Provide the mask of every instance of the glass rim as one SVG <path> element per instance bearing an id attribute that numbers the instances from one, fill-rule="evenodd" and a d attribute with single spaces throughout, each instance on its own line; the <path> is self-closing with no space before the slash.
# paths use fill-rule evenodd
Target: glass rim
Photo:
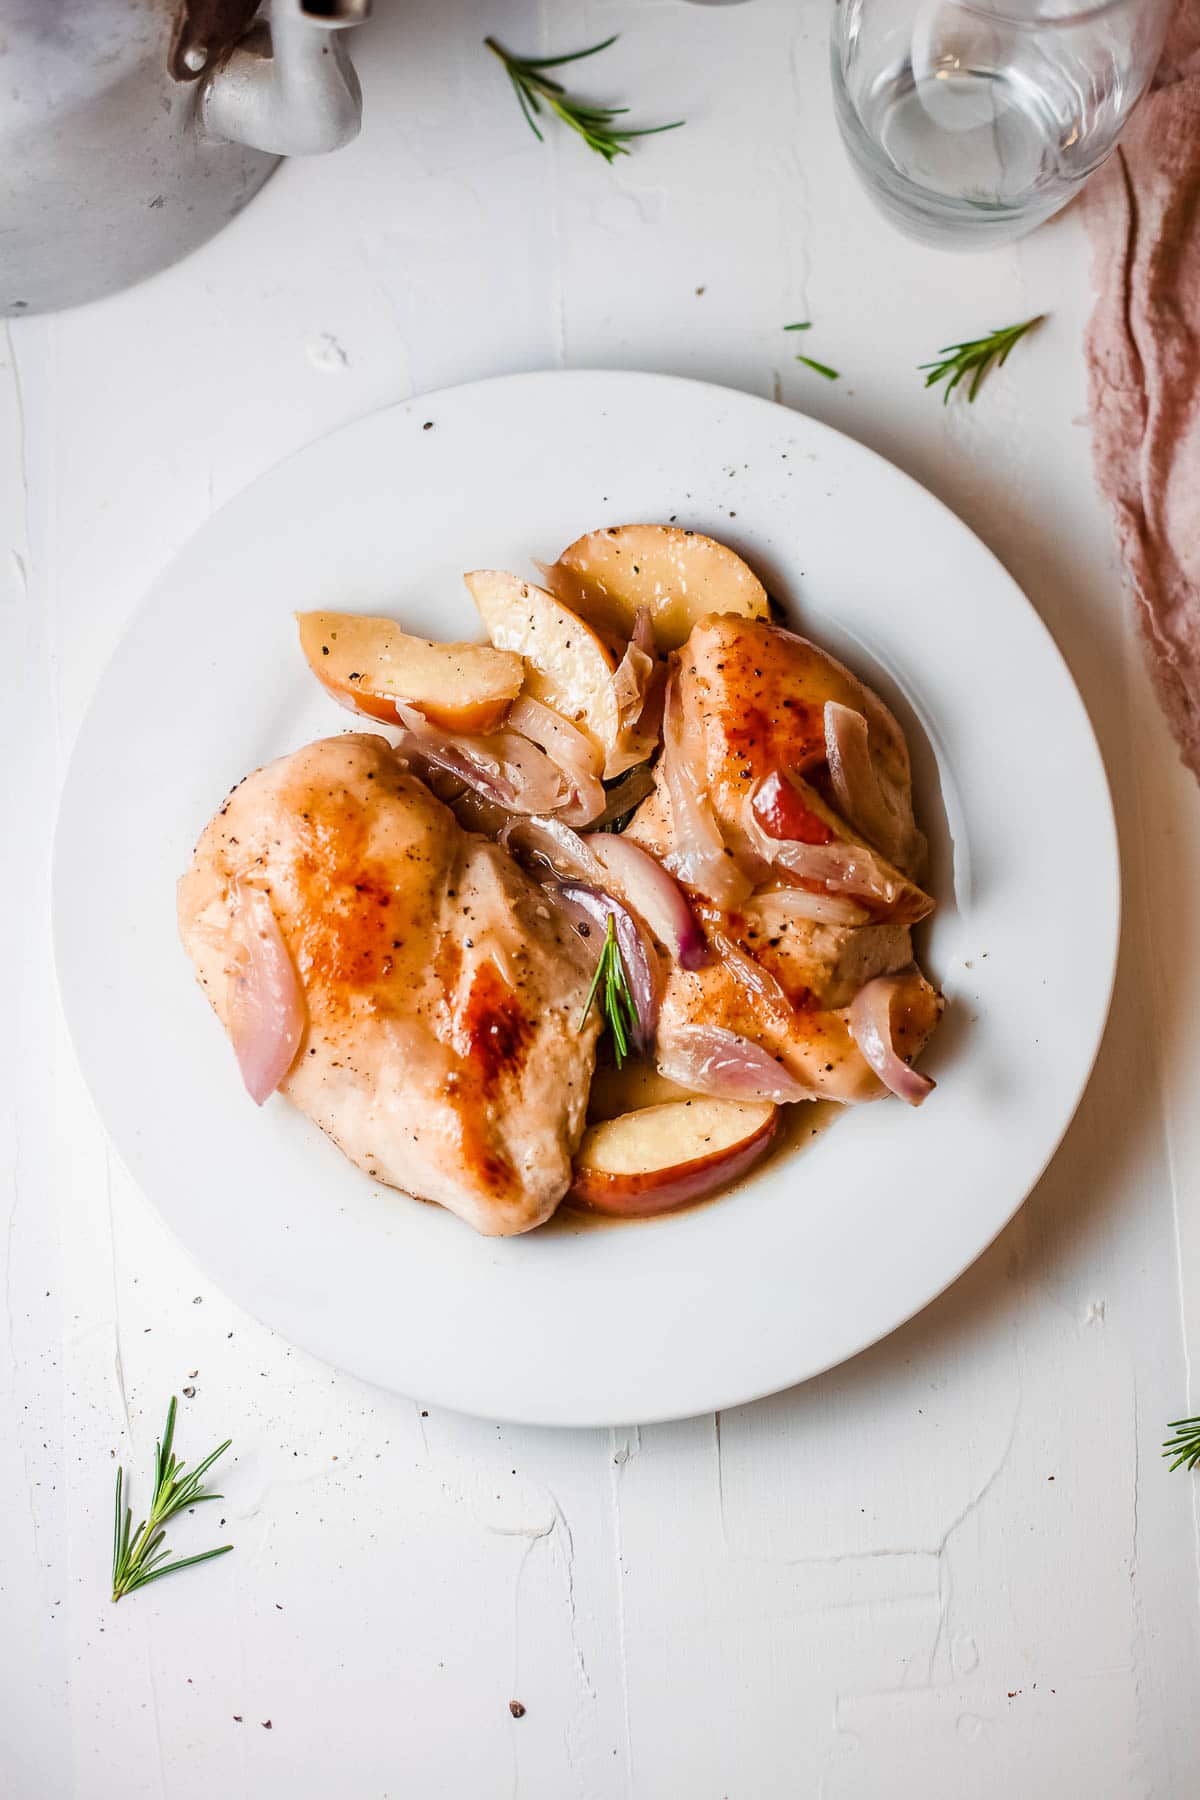
<path id="1" fill-rule="evenodd" d="M 1124 9 L 1129 10 L 1145 4 L 1145 0 L 1096 0 L 1090 5 L 1084 4 L 1065 12 L 1039 15 L 1018 11 L 1004 0 L 994 4 L 989 0 L 952 0 L 961 10 L 1006 24 L 1033 31 L 1055 29 L 1090 23 L 1108 14 Z M 1155 10 L 1154 0 L 1144 6 L 1148 12 Z"/>

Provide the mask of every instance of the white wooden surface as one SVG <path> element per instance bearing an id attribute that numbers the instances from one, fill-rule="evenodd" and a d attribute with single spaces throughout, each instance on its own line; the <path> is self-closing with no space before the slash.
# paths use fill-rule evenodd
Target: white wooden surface
<path id="1" fill-rule="evenodd" d="M 880 225 L 850 177 L 830 118 L 824 4 L 805 0 L 709 9 L 660 0 L 535 5 L 535 0 L 384 0 L 358 47 L 369 117 L 361 142 L 335 159 L 287 167 L 225 236 L 167 275 L 97 308 L 14 324 L 0 343 L 0 731 L 6 967 L 0 1118 L 4 1330 L 0 1342 L 0 1792 L 8 1800 L 170 1797 L 701 1800 L 1193 1796 L 1199 1791 L 1196 1483 L 1157 1459 L 1164 1423 L 1189 1404 L 1189 1351 L 1199 1328 L 1200 797 L 1177 766 L 1144 679 L 1089 470 L 1080 339 L 1088 302 L 1085 243 L 1069 214 L 1017 249 L 961 259 L 912 247 Z M 875 446 L 948 500 L 1004 559 L 1058 636 L 1091 708 L 1113 778 L 1126 862 L 1126 941 L 1110 1030 L 1091 1089 L 1058 1159 L 1013 1226 L 956 1288 L 890 1341 L 808 1387 L 726 1416 L 626 1434 L 501 1429 L 370 1390 L 312 1362 L 232 1308 L 191 1265 L 107 1149 L 56 1012 L 47 928 L 48 862 L 57 781 L 94 682 L 151 577 L 211 509 L 314 435 L 390 400 L 497 371 L 588 363 L 679 371 L 774 395 Z M 223 1504 L 177 1533 L 180 1546 L 229 1535 L 236 1554 L 112 1609 L 105 1594 L 114 1457 L 133 1463 L 140 1496 L 167 1395 L 189 1385 L 179 1431 L 185 1455 L 232 1434 Z M 623 32 L 594 79 L 653 120 L 682 113 L 689 123 L 611 171 L 572 140 L 533 141 L 480 39 L 563 50 Z M 1054 315 L 970 409 L 924 395 L 913 366 L 943 343 L 1045 307 Z M 829 385 L 792 363 L 783 322 L 813 318 L 807 349 L 845 372 Z"/>

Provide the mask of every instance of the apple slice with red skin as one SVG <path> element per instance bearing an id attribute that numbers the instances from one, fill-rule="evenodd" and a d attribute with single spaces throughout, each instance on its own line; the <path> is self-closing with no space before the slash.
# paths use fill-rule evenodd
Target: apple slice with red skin
<path id="1" fill-rule="evenodd" d="M 834 834 L 829 825 L 810 808 L 793 781 L 776 769 L 763 779 L 754 795 L 752 805 L 754 813 L 766 834 L 773 839 L 794 841 L 812 845 L 824 845 L 833 841 Z"/>
<path id="2" fill-rule="evenodd" d="M 699 1097 L 639 1109 L 593 1125 L 586 1132 L 576 1159 L 570 1198 L 577 1206 L 612 1216 L 645 1217 L 669 1211 L 695 1201 L 740 1177 L 770 1145 L 776 1129 L 778 1109 L 772 1102 L 751 1102 Z"/>
<path id="3" fill-rule="evenodd" d="M 917 923 L 932 911 L 934 902 L 923 890 L 839 819 L 820 794 L 801 777 L 776 769 L 762 779 L 751 799 L 752 812 L 766 838 L 785 844 L 789 842 L 816 847 L 834 845 L 861 846 L 878 870 L 881 879 L 892 885 L 893 898 L 881 906 L 866 892 L 851 891 L 870 912 L 906 923 Z M 792 879 L 818 893 L 824 883 L 804 880 L 800 873 Z"/>

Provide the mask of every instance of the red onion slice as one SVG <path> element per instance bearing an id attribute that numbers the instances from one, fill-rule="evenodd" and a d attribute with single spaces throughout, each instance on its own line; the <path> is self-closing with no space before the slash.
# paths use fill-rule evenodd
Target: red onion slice
<path id="1" fill-rule="evenodd" d="M 579 835 L 560 818 L 552 815 L 534 815 L 510 819 L 499 832 L 499 840 L 503 846 L 523 858 L 533 857 L 540 860 L 558 876 L 585 880 L 593 885 L 605 883 L 606 871 L 590 848 L 590 840 Z"/>
<path id="2" fill-rule="evenodd" d="M 831 784 L 840 812 L 861 834 L 893 861 L 903 862 L 912 850 L 914 830 L 912 819 L 899 812 L 885 792 L 870 754 L 868 721 L 862 713 L 834 701 L 827 701 L 824 708 L 824 734 Z"/>
<path id="3" fill-rule="evenodd" d="M 635 729 L 642 713 L 654 665 L 653 657 L 631 640 L 615 670 L 612 679 L 614 697 L 617 705 L 619 724 L 623 732 Z"/>
<path id="4" fill-rule="evenodd" d="M 599 777 L 600 757 L 598 749 L 576 726 L 542 703 L 522 694 L 511 706 L 507 718 L 507 725 L 539 747 L 565 776 L 573 792 L 567 804 L 557 809 L 569 825 L 585 825 L 596 819 L 605 810 L 606 794 Z"/>
<path id="5" fill-rule="evenodd" d="M 640 1054 L 649 1055 L 653 1049 L 657 1024 L 660 996 L 659 970 L 655 953 L 634 916 L 619 900 L 586 884 L 569 881 L 558 884 L 559 897 L 571 908 L 578 909 L 601 934 L 606 930 L 608 917 L 613 917 L 616 937 L 638 1021 L 634 1047 Z"/>
<path id="6" fill-rule="evenodd" d="M 457 778 L 433 767 L 413 749 L 405 753 L 409 766 L 452 811 L 466 830 L 495 839 L 515 817 L 508 809 Z"/>
<path id="7" fill-rule="evenodd" d="M 625 898 L 684 969 L 693 970 L 705 965 L 709 956 L 708 942 L 681 888 L 654 857 L 624 837 L 608 834 L 592 834 L 586 842 L 606 872 L 620 885 Z"/>
<path id="8" fill-rule="evenodd" d="M 403 729 L 398 749 L 404 756 L 415 750 L 418 756 L 457 776 L 489 799 L 515 812 L 532 813 L 553 811 L 568 797 L 568 781 L 540 748 L 515 732 L 506 730 L 486 737 L 449 733 L 431 724 L 417 709 L 397 700 L 396 711 Z"/>
<path id="9" fill-rule="evenodd" d="M 904 918 L 913 924 L 933 910 L 933 901 L 886 863 L 868 846 L 843 839 L 820 845 L 789 839 L 774 839 L 765 832 L 756 814 L 752 796 L 743 813 L 743 828 L 751 847 L 767 864 L 792 876 L 796 882 L 864 902 L 872 910 L 890 913 L 904 904 Z"/>
<path id="10" fill-rule="evenodd" d="M 664 1077 L 694 1091 L 719 1098 L 767 1101 L 785 1104 L 813 1098 L 812 1094 L 760 1044 L 717 1025 L 681 1026 L 659 1045 L 656 1067 Z"/>
<path id="11" fill-rule="evenodd" d="M 263 1105 L 287 1074 L 303 1037 L 307 1018 L 306 1004 L 298 975 L 267 894 L 263 890 L 234 884 L 232 892 L 234 929 L 239 943 L 233 967 L 227 1026 L 246 1089 L 257 1105 Z"/>
<path id="12" fill-rule="evenodd" d="M 877 977 L 863 985 L 849 1008 L 848 1029 L 865 1061 L 883 1084 L 894 1094 L 914 1106 L 920 1106 L 936 1085 L 933 1080 L 910 1067 L 895 1051 L 892 1027 L 892 1006 L 910 977 L 902 974 Z"/>
<path id="13" fill-rule="evenodd" d="M 756 895 L 746 908 L 747 916 L 757 918 L 768 937 L 793 924 L 814 924 L 851 927 L 866 923 L 871 916 L 866 908 L 850 898 L 823 892 L 819 893 L 800 887 L 784 887 Z"/>
<path id="14" fill-rule="evenodd" d="M 562 767 L 573 774 L 597 776 L 601 760 L 599 749 L 577 726 L 553 709 L 523 693 L 511 704 L 507 717 L 507 724 L 538 745 Z"/>
<path id="15" fill-rule="evenodd" d="M 606 778 L 613 778 L 651 756 L 658 745 L 657 707 L 650 704 L 652 695 L 662 693 L 654 678 L 660 667 L 655 657 L 653 631 L 649 608 L 640 606 L 636 612 L 631 637 L 611 679 L 618 720 L 618 734 L 607 760 L 604 772 Z"/>
<path id="16" fill-rule="evenodd" d="M 668 867 L 685 883 L 725 909 L 736 907 L 747 898 L 752 885 L 725 846 L 706 791 L 686 747 L 679 684 L 679 670 L 676 658 L 668 680 L 664 709 L 662 769 L 670 801 L 673 831 Z"/>

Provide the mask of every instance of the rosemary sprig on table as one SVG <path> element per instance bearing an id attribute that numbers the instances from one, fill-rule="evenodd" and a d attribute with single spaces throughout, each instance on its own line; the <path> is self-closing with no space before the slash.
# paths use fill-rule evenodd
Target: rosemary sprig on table
<path id="1" fill-rule="evenodd" d="M 148 1519 L 131 1531 L 132 1509 L 123 1506 L 123 1468 L 117 1467 L 112 1575 L 112 1599 L 114 1603 L 160 1576 L 225 1554 L 234 1547 L 229 1544 L 163 1564 L 170 1551 L 161 1548 L 166 1523 L 177 1514 L 204 1501 L 224 1497 L 201 1489 L 202 1477 L 232 1443 L 228 1439 L 185 1476 L 172 1451 L 177 1401 L 172 1395 L 161 1441 L 156 1445 L 155 1490 Z"/>
<path id="2" fill-rule="evenodd" d="M 490 35 L 483 42 L 504 65 L 524 115 L 536 138 L 545 142 L 536 118 L 546 108 L 583 139 L 587 146 L 611 164 L 617 156 L 629 154 L 629 140 L 676 129 L 685 122 L 681 120 L 654 127 L 636 129 L 615 126 L 615 121 L 630 109 L 607 107 L 571 98 L 561 84 L 544 72 L 597 55 L 617 41 L 616 34 L 579 52 L 544 58 L 519 57 L 508 52 Z"/>
<path id="3" fill-rule="evenodd" d="M 943 347 L 935 360 L 917 366 L 922 370 L 927 370 L 925 384 L 927 388 L 948 377 L 942 400 L 947 403 L 954 389 L 969 373 L 972 377 L 968 393 L 968 401 L 973 402 L 984 378 L 993 362 L 1002 367 L 1016 343 L 1028 332 L 1042 322 L 1047 315 L 1041 313 L 1020 324 L 998 329 L 981 338 Z"/>
<path id="4" fill-rule="evenodd" d="M 1169 1422 L 1168 1429 L 1177 1435 L 1163 1443 L 1162 1456 L 1173 1459 L 1170 1464 L 1171 1471 L 1183 1464 L 1193 1470 L 1200 1462 L 1200 1416 L 1187 1419 Z"/>
<path id="5" fill-rule="evenodd" d="M 601 1013 L 611 1036 L 618 1070 L 631 1052 L 631 1041 L 638 1028 L 638 1016 L 616 936 L 614 916 L 610 913 L 607 919 L 604 942 L 589 992 L 580 1015 L 577 1030 L 582 1032 L 594 1001 L 599 997 Z"/>

